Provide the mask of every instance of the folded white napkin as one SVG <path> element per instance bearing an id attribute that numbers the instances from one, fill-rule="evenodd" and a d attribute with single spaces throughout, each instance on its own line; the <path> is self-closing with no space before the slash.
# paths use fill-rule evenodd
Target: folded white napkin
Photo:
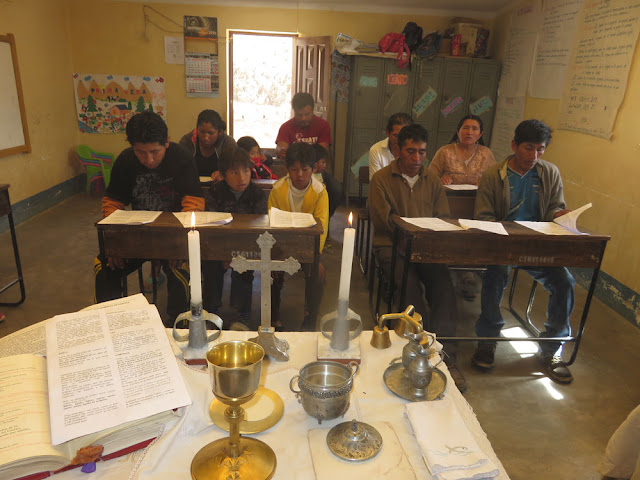
<path id="1" fill-rule="evenodd" d="M 499 472 L 495 465 L 480 448 L 465 424 L 450 396 L 445 396 L 442 400 L 436 401 L 410 403 L 406 405 L 407 414 L 427 466 L 432 475 L 439 480 L 458 480 L 495 478 Z"/>

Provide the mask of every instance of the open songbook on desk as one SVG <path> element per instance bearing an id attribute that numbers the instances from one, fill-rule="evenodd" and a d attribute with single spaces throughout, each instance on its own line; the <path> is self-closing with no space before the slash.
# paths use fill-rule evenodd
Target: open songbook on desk
<path id="1" fill-rule="evenodd" d="M 0 478 L 17 478 L 29 475 L 33 478 L 42 478 L 71 464 L 79 449 L 93 445 L 105 448 L 102 452 L 80 451 L 89 454 L 89 459 L 80 459 L 79 464 L 89 463 L 97 458 L 108 459 L 125 454 L 148 445 L 176 415 L 173 410 L 191 403 L 188 393 L 158 313 L 153 305 L 133 310 L 125 308 L 99 309 L 58 316 L 45 322 L 47 358 L 29 354 L 0 358 Z"/>
<path id="2" fill-rule="evenodd" d="M 269 214 L 270 227 L 291 228 L 305 228 L 310 227 L 316 224 L 314 217 L 308 213 L 283 211 L 274 207 L 271 207 Z"/>

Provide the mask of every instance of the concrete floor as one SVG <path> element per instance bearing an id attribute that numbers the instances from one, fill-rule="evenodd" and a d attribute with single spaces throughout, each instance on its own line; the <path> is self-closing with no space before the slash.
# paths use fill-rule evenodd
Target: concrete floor
<path id="1" fill-rule="evenodd" d="M 631 410 L 640 403 L 640 330 L 594 299 L 578 357 L 571 370 L 576 380 L 568 386 L 554 384 L 541 375 L 535 358 L 527 353 L 519 353 L 508 343 L 500 344 L 497 353 L 497 365 L 491 373 L 478 372 L 469 364 L 475 346 L 469 342 L 459 348 L 459 366 L 468 379 L 470 387 L 465 396 L 474 409 L 496 452 L 512 479 L 600 479 L 596 466 L 610 436 Z M 7 317 L 0 325 L 0 337 L 57 314 L 75 311 L 93 302 L 92 262 L 98 248 L 94 222 L 99 219 L 100 199 L 79 194 L 17 227 L 27 293 L 27 301 L 19 307 L 0 307 Z M 330 240 L 333 247 L 323 255 L 328 277 L 320 314 L 335 310 L 341 255 L 341 232 L 345 225 L 346 209 L 340 208 L 331 222 Z M 302 320 L 302 282 L 291 279 L 284 282 L 282 318 L 294 325 Z M 366 283 L 355 263 L 352 278 L 351 308 L 362 316 L 366 329 L 371 329 L 372 322 L 367 303 Z M 15 277 L 9 232 L 0 235 L 0 286 Z M 480 307 L 478 298 L 475 302 L 459 301 L 459 334 L 471 336 Z M 532 318 L 542 324 L 546 305 L 545 293 L 539 289 Z M 526 304 L 530 281 L 524 274 L 520 280 L 515 303 L 522 306 Z M 586 292 L 577 286 L 574 325 L 579 321 Z M 18 296 L 18 289 L 14 287 L 2 295 L 1 301 L 9 301 Z M 257 280 L 254 284 L 254 323 L 260 286 Z M 163 314 L 166 290 L 162 285 L 158 305 Z M 137 279 L 132 275 L 129 282 L 131 294 L 137 292 Z M 231 310 L 223 308 L 220 315 L 228 321 L 233 316 Z"/>

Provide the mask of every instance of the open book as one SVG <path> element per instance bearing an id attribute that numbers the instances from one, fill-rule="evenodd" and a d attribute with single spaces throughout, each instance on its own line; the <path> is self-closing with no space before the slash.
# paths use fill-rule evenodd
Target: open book
<path id="1" fill-rule="evenodd" d="M 314 217 L 308 213 L 283 211 L 276 208 L 272 207 L 269 212 L 270 227 L 299 228 L 303 228 L 310 227 L 316 224 Z"/>
<path id="2" fill-rule="evenodd" d="M 153 305 L 141 309 L 93 310 L 58 316 L 46 322 L 47 359 L 29 353 L 0 358 L 0 478 L 43 478 L 58 470 L 70 468 L 79 449 L 93 445 L 103 446 L 100 459 L 105 460 L 143 448 L 161 434 L 166 424 L 177 417 L 172 410 L 191 403 L 189 396 L 157 311 Z"/>

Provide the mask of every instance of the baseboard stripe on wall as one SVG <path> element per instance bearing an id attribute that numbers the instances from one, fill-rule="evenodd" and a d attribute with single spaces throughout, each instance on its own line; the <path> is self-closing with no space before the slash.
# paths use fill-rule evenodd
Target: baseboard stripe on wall
<path id="1" fill-rule="evenodd" d="M 39 193 L 16 203 L 13 203 L 11 207 L 15 226 L 42 212 L 52 207 L 71 196 L 84 191 L 86 184 L 86 174 L 82 174 L 65 181 Z M 9 230 L 8 218 L 6 216 L 0 219 L 0 234 Z M 10 186 L 9 191 L 10 198 L 12 193 Z"/>
<path id="2" fill-rule="evenodd" d="M 636 292 L 601 270 L 599 274 L 594 295 L 606 305 L 626 319 L 635 326 L 640 328 L 640 294 Z M 587 268 L 570 268 L 571 271 L 575 277 L 578 284 L 587 289 L 589 288 L 592 274 L 592 270 Z"/>

